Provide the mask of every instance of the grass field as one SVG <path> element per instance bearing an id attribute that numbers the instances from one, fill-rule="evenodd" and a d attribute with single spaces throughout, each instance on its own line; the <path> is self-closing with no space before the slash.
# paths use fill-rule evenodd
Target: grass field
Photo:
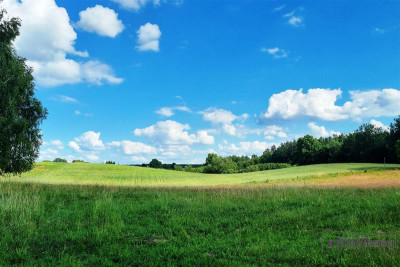
<path id="1" fill-rule="evenodd" d="M 76 163 L 71 164 L 59 163 L 37 163 L 33 171 L 23 174 L 22 177 L 14 177 L 6 180 L 20 182 L 29 182 L 53 184 L 92 185 L 127 186 L 204 186 L 227 185 L 241 185 L 255 183 L 263 183 L 272 181 L 286 179 L 303 179 L 327 175 L 351 173 L 357 173 L 384 167 L 384 164 L 367 164 L 363 163 L 337 164 L 324 164 L 296 167 L 258 172 L 235 174 L 213 174 L 191 173 L 138 167 L 100 164 Z M 387 169 L 400 168 L 400 165 L 386 164 Z"/>
<path id="2" fill-rule="evenodd" d="M 265 188 L 209 189 L 112 188 L 93 186 L 77 186 L 30 184 L 2 182 L 0 188 L 0 265 L 70 266 L 153 265 L 203 265 L 210 266 L 233 265 L 279 265 L 296 266 L 300 265 L 385 266 L 400 266 L 400 253 L 387 251 L 376 253 L 322 253 L 320 239 L 328 231 L 338 230 L 343 231 L 400 235 L 400 189 L 379 189 L 369 190 L 355 189 Z"/>
<path id="3" fill-rule="evenodd" d="M 194 265 L 217 266 L 267 265 L 298 266 L 400 266 L 400 250 L 386 249 L 376 251 L 366 250 L 354 253 L 351 249 L 336 253 L 322 251 L 320 238 L 333 231 L 345 231 L 362 233 L 394 235 L 400 240 L 400 188 L 394 187 L 400 178 L 400 165 L 387 165 L 388 170 L 380 171 L 381 164 L 334 164 L 307 166 L 261 172 L 230 175 L 213 175 L 179 172 L 135 167 L 93 164 L 72 164 L 38 163 L 34 170 L 19 177 L 1 178 L 0 185 L 0 266 L 18 265 L 29 266 L 143 266 Z M 351 187 L 360 182 L 389 181 L 388 188 L 374 188 L 381 186 L 374 184 L 369 188 L 339 188 L 344 184 Z"/>

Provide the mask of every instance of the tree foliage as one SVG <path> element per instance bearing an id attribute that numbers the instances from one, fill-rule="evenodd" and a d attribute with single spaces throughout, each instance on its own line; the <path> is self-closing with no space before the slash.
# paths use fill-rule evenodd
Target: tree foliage
<path id="1" fill-rule="evenodd" d="M 152 159 L 148 165 L 149 167 L 154 168 L 162 168 L 162 162 L 156 159 Z"/>
<path id="2" fill-rule="evenodd" d="M 30 170 L 33 166 L 35 160 L 38 156 L 39 150 L 41 143 L 41 135 L 39 127 L 42 122 L 46 117 L 47 111 L 42 105 L 39 100 L 34 97 L 35 86 L 31 68 L 26 65 L 26 60 L 17 55 L 12 43 L 19 34 L 20 20 L 15 18 L 7 19 L 5 10 L 0 10 L 0 173 L 9 173 L 18 174 Z"/>

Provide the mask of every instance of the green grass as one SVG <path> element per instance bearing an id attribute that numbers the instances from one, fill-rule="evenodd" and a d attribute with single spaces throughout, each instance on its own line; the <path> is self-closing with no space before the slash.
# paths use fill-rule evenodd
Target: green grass
<path id="1" fill-rule="evenodd" d="M 310 265 L 400 266 L 400 253 L 322 253 L 319 239 L 329 230 L 335 230 L 370 233 L 385 233 L 400 236 L 400 189 L 373 190 L 347 189 L 334 190 L 303 188 L 253 188 L 209 189 L 113 188 L 90 186 L 51 185 L 2 182 L 0 186 L 0 266 L 16 265 L 35 266 L 109 266 L 113 265 L 130 266 L 206 265 L 211 266 L 230 265 L 285 265 L 289 266 Z"/>
<path id="2" fill-rule="evenodd" d="M 202 186 L 229 185 L 241 185 L 249 183 L 260 182 L 268 180 L 301 178 L 303 177 L 324 175 L 336 173 L 344 173 L 362 171 L 366 169 L 383 168 L 383 164 L 348 163 L 342 164 L 324 164 L 296 167 L 258 172 L 235 174 L 210 174 L 192 173 L 137 167 L 100 164 L 78 163 L 69 164 L 59 163 L 37 163 L 34 170 L 24 174 L 20 177 L 4 178 L 2 180 L 18 182 L 28 182 L 52 184 L 96 185 L 125 186 Z M 386 168 L 400 168 L 400 165 L 386 164 Z"/>
<path id="3" fill-rule="evenodd" d="M 189 265 L 222 266 L 254 265 L 315 266 L 400 266 L 400 251 L 323 253 L 320 240 L 328 231 L 345 231 L 367 233 L 373 236 L 378 233 L 397 236 L 400 240 L 400 189 L 328 189 L 300 187 L 277 187 L 247 186 L 268 181 L 295 181 L 324 179 L 337 174 L 357 173 L 382 168 L 382 164 L 326 164 L 240 174 L 216 175 L 180 172 L 136 167 L 79 163 L 70 164 L 56 163 L 38 163 L 33 171 L 24 174 L 20 177 L 0 177 L 0 266 L 18 265 L 27 266 L 152 266 Z M 400 168 L 400 165 L 387 165 L 387 169 Z"/>

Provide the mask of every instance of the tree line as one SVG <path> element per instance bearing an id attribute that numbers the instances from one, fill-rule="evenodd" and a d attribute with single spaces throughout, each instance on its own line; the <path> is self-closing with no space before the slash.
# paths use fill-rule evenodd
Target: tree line
<path id="1" fill-rule="evenodd" d="M 258 171 L 274 169 L 285 168 L 295 165 L 304 165 L 326 163 L 348 163 L 352 162 L 375 163 L 400 163 L 400 115 L 390 125 L 388 129 L 383 129 L 372 124 L 368 123 L 363 124 L 356 130 L 350 133 L 317 138 L 310 135 L 306 135 L 296 140 L 288 141 L 283 143 L 278 146 L 273 145 L 270 149 L 266 148 L 262 155 L 242 156 L 235 155 L 223 157 L 213 153 L 208 154 L 204 164 L 195 166 L 190 165 L 164 164 L 160 161 L 154 158 L 149 164 L 142 164 L 143 167 L 161 168 L 182 171 L 208 173 L 236 173 Z"/>

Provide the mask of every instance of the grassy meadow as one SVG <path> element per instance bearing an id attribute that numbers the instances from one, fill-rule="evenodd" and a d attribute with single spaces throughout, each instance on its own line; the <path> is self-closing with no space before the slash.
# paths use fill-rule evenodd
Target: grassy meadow
<path id="1" fill-rule="evenodd" d="M 143 266 L 194 265 L 217 266 L 268 265 L 296 266 L 300 265 L 323 266 L 400 266 L 400 250 L 328 253 L 321 250 L 321 239 L 328 231 L 346 231 L 376 234 L 381 233 L 400 237 L 400 188 L 328 188 L 300 186 L 290 186 L 296 183 L 330 180 L 339 181 L 350 180 L 353 175 L 398 180 L 400 172 L 395 170 L 380 171 L 381 164 L 330 164 L 298 167 L 260 172 L 228 175 L 212 175 L 180 172 L 134 167 L 83 163 L 73 164 L 39 163 L 34 170 L 19 177 L 0 178 L 0 266 L 16 265 L 31 266 Z M 388 169 L 400 168 L 400 165 L 387 165 Z M 276 183 L 283 186 L 264 186 Z"/>
<path id="2" fill-rule="evenodd" d="M 74 163 L 72 164 L 43 162 L 45 163 L 37 163 L 35 167 L 32 171 L 25 173 L 20 177 L 13 177 L 6 180 L 10 181 L 55 184 L 88 185 L 129 186 L 194 186 L 238 185 L 268 182 L 276 180 L 297 179 L 303 179 L 327 175 L 364 172 L 365 170 L 384 169 L 384 164 L 354 163 L 324 164 L 312 165 L 257 172 L 234 174 L 211 174 L 195 173 L 127 166 L 123 166 L 108 164 Z M 386 164 L 386 169 L 400 169 L 400 164 Z"/>

